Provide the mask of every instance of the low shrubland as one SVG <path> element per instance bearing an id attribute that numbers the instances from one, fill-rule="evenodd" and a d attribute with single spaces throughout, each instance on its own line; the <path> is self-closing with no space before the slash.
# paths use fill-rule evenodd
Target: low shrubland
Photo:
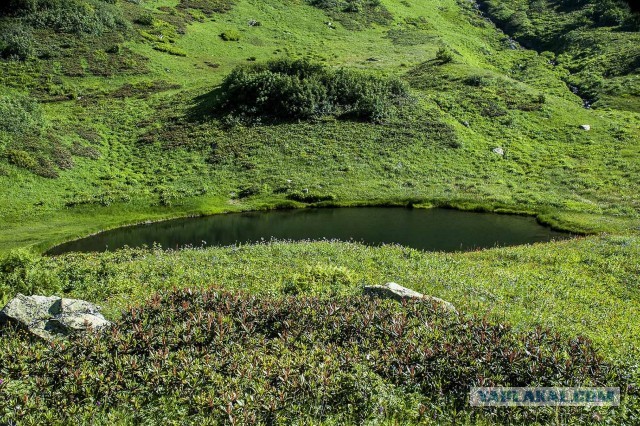
<path id="1" fill-rule="evenodd" d="M 449 313 L 428 302 L 413 301 L 401 304 L 362 297 L 347 297 L 334 300 L 309 296 L 285 297 L 255 296 L 240 292 L 185 290 L 155 295 L 143 306 L 131 308 L 106 332 L 46 344 L 28 341 L 19 331 L 5 330 L 0 337 L 0 395 L 4 404 L 4 421 L 62 423 L 91 420 L 102 423 L 124 418 L 135 422 L 186 421 L 210 424 L 274 424 L 312 421 L 344 424 L 391 420 L 407 423 L 455 424 L 467 420 L 509 424 L 522 422 L 542 424 L 555 420 L 579 424 L 597 417 L 615 420 L 616 412 L 603 409 L 588 412 L 579 408 L 475 410 L 468 406 L 469 387 L 498 385 L 525 386 L 621 386 L 627 398 L 625 378 L 599 356 L 591 343 L 582 337 L 566 339 L 549 330 L 514 331 L 509 325 Z"/>
<path id="2" fill-rule="evenodd" d="M 404 83 L 396 79 L 387 79 L 364 73 L 345 69 L 334 70 L 327 67 L 304 60 L 280 60 L 266 63 L 238 67 L 226 77 L 221 87 L 219 111 L 228 113 L 253 117 L 263 116 L 284 119 L 310 119 L 331 115 L 375 122 L 381 122 L 393 115 L 395 109 L 410 100 L 408 90 Z"/>

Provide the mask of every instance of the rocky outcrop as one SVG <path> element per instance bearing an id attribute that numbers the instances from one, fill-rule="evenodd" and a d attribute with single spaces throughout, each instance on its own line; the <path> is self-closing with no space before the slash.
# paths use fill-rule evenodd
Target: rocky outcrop
<path id="1" fill-rule="evenodd" d="M 34 295 L 35 296 L 27 296 L 19 294 L 0 311 L 0 326 L 7 324 L 12 324 L 37 336 L 46 339 L 50 339 L 58 335 L 65 335 L 92 330 L 97 330 L 108 327 L 111 323 L 105 319 L 99 311 L 99 307 L 83 300 L 67 299 L 54 296 L 50 297 Z"/>
<path id="2" fill-rule="evenodd" d="M 444 300 L 433 296 L 425 295 L 399 285 L 398 283 L 390 282 L 380 286 L 377 285 L 373 286 L 364 286 L 364 293 L 372 296 L 393 299 L 399 301 L 413 299 L 417 299 L 435 302 L 447 311 L 454 313 L 458 313 L 454 305 Z"/>

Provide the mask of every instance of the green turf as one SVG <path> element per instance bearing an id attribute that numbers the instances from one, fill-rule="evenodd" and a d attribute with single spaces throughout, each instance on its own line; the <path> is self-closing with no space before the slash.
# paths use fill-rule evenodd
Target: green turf
<path id="1" fill-rule="evenodd" d="M 286 196 L 307 189 L 311 195 L 332 196 L 331 205 L 409 205 L 528 214 L 555 228 L 596 235 L 572 241 L 460 254 L 421 253 L 396 247 L 368 248 L 350 244 L 300 243 L 174 253 L 110 254 L 35 260 L 24 277 L 0 281 L 0 301 L 6 301 L 17 291 L 66 294 L 103 304 L 111 316 L 129 302 L 141 302 L 153 290 L 175 286 L 219 286 L 277 292 L 287 280 L 310 284 L 310 290 L 323 292 L 336 282 L 352 293 L 362 284 L 392 281 L 450 300 L 467 312 L 485 314 L 525 329 L 541 323 L 570 335 L 587 334 L 610 359 L 640 361 L 637 318 L 640 144 L 637 31 L 579 21 L 586 11 L 562 13 L 549 8 L 541 15 L 527 8 L 532 27 L 500 27 L 525 43 L 549 30 L 547 43 L 557 43 L 569 24 L 584 22 L 561 52 L 556 44 L 534 45 L 541 53 L 511 44 L 507 36 L 463 1 L 382 0 L 384 15 L 353 16 L 313 6 L 302 0 L 173 1 L 149 0 L 138 5 L 123 1 L 115 5 L 130 27 L 97 35 L 62 34 L 43 27 L 33 30 L 36 55 L 26 61 L 3 60 L 0 64 L 0 111 L 8 111 L 0 126 L 0 257 L 26 251 L 37 254 L 58 243 L 122 225 L 185 216 L 248 210 L 307 206 Z M 236 66 L 279 58 L 306 58 L 330 67 L 356 69 L 383 77 L 397 77 L 407 82 L 415 102 L 381 125 L 330 117 L 321 120 L 250 125 L 223 119 L 213 109 L 217 87 Z M 20 108 L 3 109 L 4 100 L 22 97 L 38 101 L 31 121 L 22 119 Z M 566 83 L 597 89 L 598 102 L 589 110 Z M 452 62 L 436 61 L 438 50 L 452 52 Z M 17 130 L 5 124 L 16 117 L 25 126 Z M 508 1 L 502 7 L 512 8 L 523 2 Z M 491 152 L 496 147 L 504 148 L 504 157 Z"/>

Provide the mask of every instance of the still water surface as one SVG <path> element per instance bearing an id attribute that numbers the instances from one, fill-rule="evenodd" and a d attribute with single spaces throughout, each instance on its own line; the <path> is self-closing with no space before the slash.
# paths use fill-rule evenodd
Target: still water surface
<path id="1" fill-rule="evenodd" d="M 159 244 L 164 248 L 180 248 L 186 246 L 216 245 L 221 246 L 275 239 L 299 240 L 337 239 L 345 241 L 355 241 L 370 245 L 394 243 L 423 250 L 436 251 L 457 251 L 540 242 L 567 238 L 571 235 L 555 231 L 541 225 L 533 218 L 518 216 L 467 212 L 445 209 L 423 209 L 365 207 L 361 208 L 333 208 L 286 210 L 227 214 L 204 217 L 181 219 L 116 229 L 54 247 L 48 252 L 53 255 L 74 252 L 110 251 L 125 247 L 138 247 Z"/>

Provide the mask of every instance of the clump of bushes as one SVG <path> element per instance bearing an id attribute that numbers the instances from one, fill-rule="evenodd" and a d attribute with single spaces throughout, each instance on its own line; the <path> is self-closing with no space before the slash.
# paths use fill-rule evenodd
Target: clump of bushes
<path id="1" fill-rule="evenodd" d="M 268 116 L 283 119 L 309 119 L 332 115 L 374 122 L 381 122 L 392 116 L 396 109 L 410 99 L 407 86 L 399 79 L 383 78 L 362 72 L 358 72 L 345 69 L 334 70 L 322 65 L 303 60 L 279 60 L 270 62 L 238 67 L 227 76 L 222 84 L 219 111 L 237 115 L 252 116 Z"/>
<path id="2" fill-rule="evenodd" d="M 304 203 L 314 203 L 326 201 L 331 201 L 335 200 L 335 196 L 332 194 L 321 194 L 306 192 L 296 191 L 291 193 L 287 194 L 286 199 L 292 200 Z"/>
<path id="3" fill-rule="evenodd" d="M 45 28 L 64 33 L 77 34 L 89 34 L 98 35 L 111 30 L 127 30 L 129 23 L 122 16 L 118 9 L 104 1 L 96 0 L 19 0 L 23 5 L 14 12 L 35 28 Z"/>
<path id="4" fill-rule="evenodd" d="M 171 55 L 183 57 L 186 57 L 187 55 L 186 51 L 185 51 L 167 43 L 156 43 L 153 45 L 153 49 L 159 51 L 167 53 Z"/>
<path id="5" fill-rule="evenodd" d="M 44 125 L 44 118 L 39 104 L 31 98 L 23 95 L 15 94 L 17 95 L 8 95 L 0 96 L 0 131 L 19 135 L 27 133 L 39 133 Z"/>
<path id="6" fill-rule="evenodd" d="M 436 53 L 436 55 L 435 60 L 440 63 L 442 64 L 446 64 L 451 62 L 454 60 L 454 56 L 453 52 L 449 49 L 445 47 L 441 47 Z"/>
<path id="7" fill-rule="evenodd" d="M 241 37 L 240 33 L 238 31 L 234 30 L 229 30 L 220 34 L 220 38 L 225 41 L 239 41 Z"/>
<path id="8" fill-rule="evenodd" d="M 604 362 L 588 340 L 581 338 L 566 339 L 545 329 L 517 332 L 505 324 L 495 324 L 479 318 L 449 314 L 429 302 L 415 301 L 403 304 L 355 296 L 333 299 L 304 296 L 254 296 L 243 293 L 182 290 L 152 297 L 146 305 L 129 309 L 111 328 L 103 333 L 74 336 L 68 341 L 26 344 L 18 331 L 6 330 L 0 337 L 0 363 L 2 374 L 0 396 L 8 408 L 3 418 L 10 423 L 36 423 L 49 418 L 65 423 L 75 420 L 101 418 L 108 412 L 143 423 L 174 422 L 229 424 L 275 424 L 331 422 L 335 424 L 392 423 L 431 423 L 442 415 L 479 419 L 488 414 L 493 422 L 546 424 L 570 417 L 577 424 L 591 421 L 594 411 L 577 408 L 544 409 L 509 408 L 488 412 L 468 407 L 469 386 L 618 386 L 622 384 L 615 370 Z M 594 409 L 602 418 L 617 413 Z M 22 273 L 11 265 L 8 273 Z"/>
<path id="9" fill-rule="evenodd" d="M 0 58 L 19 60 L 26 60 L 36 55 L 35 42 L 33 36 L 29 28 L 18 24 L 4 24 L 0 26 Z"/>

